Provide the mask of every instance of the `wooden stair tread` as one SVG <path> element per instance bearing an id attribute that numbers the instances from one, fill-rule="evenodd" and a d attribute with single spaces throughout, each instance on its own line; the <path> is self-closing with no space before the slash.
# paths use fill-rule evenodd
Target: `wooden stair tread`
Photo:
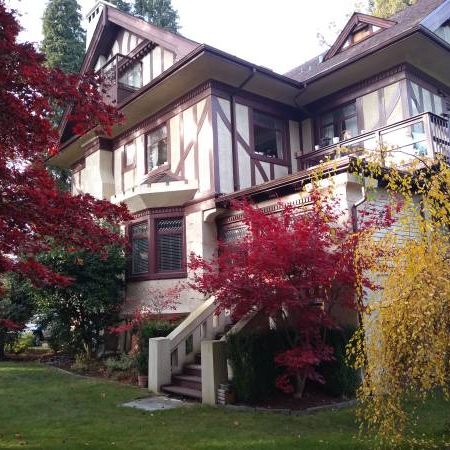
<path id="1" fill-rule="evenodd" d="M 194 398 L 201 400 L 202 398 L 202 394 L 201 390 L 200 390 L 184 387 L 172 385 L 166 385 L 161 387 L 161 390 L 167 393 L 175 394 L 180 396 Z"/>
<path id="2" fill-rule="evenodd" d="M 184 374 L 179 374 L 177 375 L 173 375 L 172 379 L 173 378 L 175 380 L 179 380 L 196 382 L 201 383 L 201 376 L 190 375 Z"/>
<path id="3" fill-rule="evenodd" d="M 202 368 L 201 364 L 187 364 L 189 365 L 185 365 L 184 368 L 196 370 L 200 370 L 201 372 L 201 366 Z"/>

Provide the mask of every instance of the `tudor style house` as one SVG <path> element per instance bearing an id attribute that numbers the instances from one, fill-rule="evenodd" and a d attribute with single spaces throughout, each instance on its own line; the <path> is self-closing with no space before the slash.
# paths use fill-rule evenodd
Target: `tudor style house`
<path id="1" fill-rule="evenodd" d="M 105 99 L 122 111 L 127 120 L 114 128 L 113 137 L 100 136 L 93 130 L 81 137 L 73 136 L 70 123 L 62 122 L 60 151 L 52 160 L 53 164 L 73 169 L 73 193 L 86 192 L 114 203 L 125 202 L 135 219 L 125 226 L 131 245 L 126 292 L 128 309 L 145 303 L 149 287 L 166 288 L 188 277 L 187 256 L 192 252 L 207 258 L 215 254 L 218 238 L 228 241 L 238 238 L 244 231 L 239 215 L 228 210 L 229 199 L 239 197 L 251 198 L 269 213 L 276 211 L 277 202 L 289 202 L 301 208 L 309 199 L 298 187 L 308 179 L 309 170 L 327 157 L 336 160 L 336 187 L 342 195 L 344 208 L 350 212 L 362 199 L 361 184 L 348 173 L 348 157 L 340 153 L 342 148 L 358 151 L 375 149 L 379 144 L 400 149 L 391 158 L 390 164 L 406 164 L 409 155 L 450 156 L 449 112 L 450 106 L 450 0 L 422 0 L 386 20 L 357 12 L 353 14 L 329 51 L 281 75 L 206 45 L 197 43 L 120 11 L 106 1 L 100 0 L 87 16 L 88 45 L 82 71 L 93 70 L 101 72 L 105 79 Z M 176 312 L 187 317 L 167 339 L 159 339 L 150 344 L 150 388 L 202 398 L 204 402 L 214 403 L 216 387 L 224 378 L 215 374 L 214 358 L 187 366 L 188 378 L 180 374 L 187 363 L 192 363 L 201 346 L 204 359 L 215 350 L 205 345 L 223 331 L 229 318 L 214 315 L 214 302 L 186 289 Z"/>

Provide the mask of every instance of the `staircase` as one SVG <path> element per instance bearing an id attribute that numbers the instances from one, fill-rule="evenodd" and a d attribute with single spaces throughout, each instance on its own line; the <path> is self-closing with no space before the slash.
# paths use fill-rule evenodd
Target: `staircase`
<path id="1" fill-rule="evenodd" d="M 172 375 L 171 384 L 161 386 L 161 391 L 167 394 L 179 397 L 197 400 L 201 401 L 202 399 L 201 363 L 201 355 L 199 352 L 195 357 L 195 364 L 187 364 L 183 366 L 183 370 L 181 374 Z"/>

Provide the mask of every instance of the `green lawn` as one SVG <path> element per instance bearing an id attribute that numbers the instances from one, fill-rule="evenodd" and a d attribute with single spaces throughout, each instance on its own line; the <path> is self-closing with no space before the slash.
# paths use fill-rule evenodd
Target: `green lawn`
<path id="1" fill-rule="evenodd" d="M 353 436 L 356 431 L 352 410 L 330 411 L 302 417 L 293 417 L 277 414 L 237 412 L 216 408 L 199 406 L 151 413 L 117 406 L 122 402 L 147 395 L 145 391 L 104 381 L 93 381 L 64 374 L 38 364 L 0 363 L 0 449 L 99 449 L 213 449 L 236 448 L 261 449 L 371 449 L 372 445 L 358 441 Z M 442 443 L 442 434 L 449 431 L 449 405 L 440 400 L 435 400 L 424 408 L 423 428 L 416 430 Z"/>

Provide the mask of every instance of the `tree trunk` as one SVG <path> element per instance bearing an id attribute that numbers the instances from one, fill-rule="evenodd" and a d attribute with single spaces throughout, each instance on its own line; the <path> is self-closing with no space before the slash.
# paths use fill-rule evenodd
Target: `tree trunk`
<path id="1" fill-rule="evenodd" d="M 295 386 L 296 390 L 294 394 L 294 397 L 298 399 L 302 399 L 306 383 L 306 377 L 301 375 L 302 374 L 297 373 L 296 376 L 296 384 Z"/>

